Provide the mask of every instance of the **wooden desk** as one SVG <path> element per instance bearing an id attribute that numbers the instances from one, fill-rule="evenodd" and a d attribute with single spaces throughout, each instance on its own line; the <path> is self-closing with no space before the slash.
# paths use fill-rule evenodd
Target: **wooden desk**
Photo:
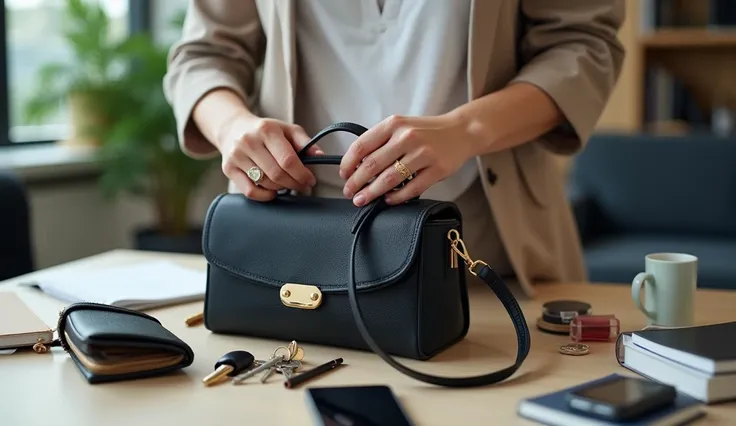
<path id="1" fill-rule="evenodd" d="M 195 358 L 193 365 L 177 374 L 144 380 L 94 385 L 88 385 L 69 357 L 57 347 L 49 355 L 26 352 L 0 357 L 0 423 L 4 426 L 99 425 L 113 426 L 156 425 L 194 426 L 207 425 L 311 425 L 303 389 L 286 390 L 278 377 L 265 385 L 256 380 L 245 386 L 220 385 L 214 388 L 204 388 L 201 381 L 221 355 L 234 349 L 247 349 L 260 358 L 265 357 L 282 342 L 214 335 L 203 327 L 186 328 L 184 318 L 200 310 L 202 304 L 196 303 L 151 311 L 170 330 L 193 347 Z M 533 424 L 518 417 L 516 411 L 518 402 L 524 398 L 570 386 L 615 372 L 628 373 L 616 363 L 612 344 L 594 344 L 590 355 L 576 358 L 559 354 L 558 347 L 569 340 L 565 337 L 543 334 L 532 327 L 544 301 L 563 298 L 583 299 L 591 303 L 596 313 L 614 313 L 621 319 L 623 329 L 636 329 L 644 326 L 644 318 L 634 309 L 628 285 L 555 284 L 541 290 L 538 299 L 521 301 L 532 331 L 532 351 L 519 372 L 506 382 L 490 387 L 474 389 L 447 389 L 421 383 L 400 374 L 371 353 L 305 344 L 305 362 L 316 364 L 341 356 L 348 365 L 312 383 L 316 386 L 383 384 L 391 386 L 417 425 Z M 516 351 L 515 333 L 504 309 L 487 288 L 472 288 L 472 321 L 468 338 L 431 361 L 407 363 L 423 370 L 450 375 L 476 374 L 505 367 L 512 362 Z M 119 265 L 157 257 L 175 260 L 189 266 L 204 268 L 204 261 L 200 257 L 148 254 L 125 251 L 115 251 L 39 272 L 0 285 L 0 291 L 16 291 L 36 313 L 53 326 L 63 303 L 30 289 L 17 287 L 18 282 L 51 274 L 62 268 L 92 268 L 104 265 Z M 699 291 L 697 298 L 697 323 L 721 322 L 734 319 L 736 292 Z M 708 418 L 697 424 L 721 424 L 736 421 L 736 403 L 709 407 Z"/>

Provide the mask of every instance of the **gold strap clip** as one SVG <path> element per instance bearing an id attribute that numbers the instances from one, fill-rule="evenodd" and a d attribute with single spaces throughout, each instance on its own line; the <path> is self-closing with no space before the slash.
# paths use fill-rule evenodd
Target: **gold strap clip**
<path id="1" fill-rule="evenodd" d="M 480 260 L 473 260 L 470 255 L 458 231 L 452 228 L 448 233 L 447 236 L 450 241 L 451 252 L 450 261 L 450 265 L 453 269 L 458 267 L 458 261 L 457 257 L 460 256 L 468 267 L 469 271 L 474 275 L 477 276 L 476 268 L 479 266 L 488 266 L 487 263 Z"/>

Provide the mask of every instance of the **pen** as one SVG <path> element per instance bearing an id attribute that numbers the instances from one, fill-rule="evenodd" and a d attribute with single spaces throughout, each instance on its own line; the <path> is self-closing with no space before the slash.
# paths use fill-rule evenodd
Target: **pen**
<path id="1" fill-rule="evenodd" d="M 204 314 L 204 313 L 200 312 L 202 313 L 198 313 L 191 316 L 186 319 L 186 325 L 190 327 L 197 325 L 203 322 Z"/>
<path id="2" fill-rule="evenodd" d="M 284 386 L 287 388 L 292 388 L 297 386 L 307 381 L 317 377 L 337 367 L 343 363 L 343 358 L 338 358 L 297 375 L 292 377 L 284 382 Z"/>

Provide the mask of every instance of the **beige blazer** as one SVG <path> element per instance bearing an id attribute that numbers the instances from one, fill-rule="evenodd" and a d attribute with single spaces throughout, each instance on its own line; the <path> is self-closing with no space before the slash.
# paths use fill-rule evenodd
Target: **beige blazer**
<path id="1" fill-rule="evenodd" d="M 566 123 L 540 138 L 513 149 L 477 157 L 477 164 L 483 178 L 483 188 L 510 261 L 524 290 L 533 297 L 535 284 L 545 281 L 584 281 L 587 277 L 577 230 L 563 187 L 563 179 L 552 153 L 571 155 L 583 148 L 606 104 L 621 70 L 624 53 L 616 34 L 624 18 L 624 0 L 472 0 L 468 58 L 469 100 L 484 96 L 517 80 L 534 84 L 551 96 L 566 117 Z M 247 99 L 258 114 L 291 122 L 294 118 L 294 96 L 298 70 L 294 22 L 295 0 L 192 0 L 189 6 L 181 40 L 172 47 L 164 88 L 177 120 L 181 148 L 194 158 L 216 155 L 214 149 L 191 121 L 192 109 L 201 97 L 214 88 L 227 87 Z"/>

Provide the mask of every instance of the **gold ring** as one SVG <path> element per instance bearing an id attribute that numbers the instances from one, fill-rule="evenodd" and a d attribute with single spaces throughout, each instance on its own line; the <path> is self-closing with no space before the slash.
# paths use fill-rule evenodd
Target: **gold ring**
<path id="1" fill-rule="evenodd" d="M 259 168 L 254 166 L 254 167 L 249 168 L 246 172 L 247 176 L 255 183 L 257 184 L 262 181 L 264 176 L 263 171 Z"/>
<path id="2" fill-rule="evenodd" d="M 394 164 L 394 166 L 395 170 L 405 178 L 405 180 L 411 180 L 413 179 L 413 175 L 406 165 L 404 165 L 401 161 L 397 160 Z"/>

